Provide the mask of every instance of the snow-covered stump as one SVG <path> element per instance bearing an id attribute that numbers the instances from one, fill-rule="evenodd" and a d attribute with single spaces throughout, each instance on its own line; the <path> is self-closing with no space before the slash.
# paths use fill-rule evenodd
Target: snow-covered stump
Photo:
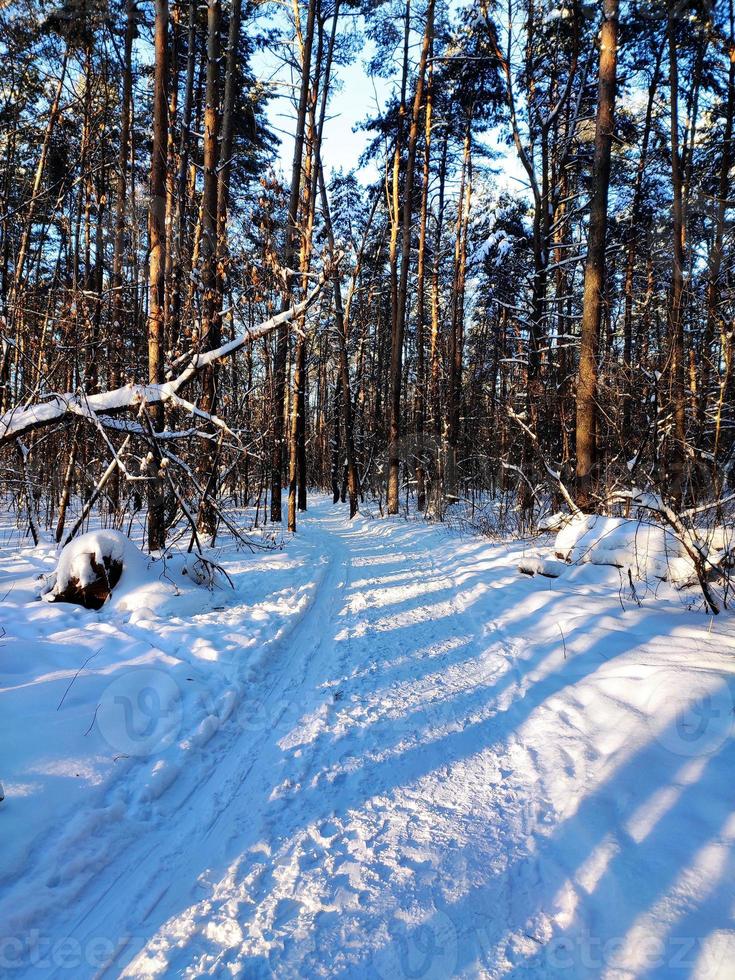
<path id="1" fill-rule="evenodd" d="M 126 535 L 116 530 L 106 529 L 87 533 L 73 540 L 64 547 L 60 555 L 56 571 L 49 577 L 43 598 L 49 602 L 64 602 L 77 604 L 89 609 L 99 610 L 109 598 L 113 590 L 125 578 L 127 584 L 146 570 L 145 557 Z"/>

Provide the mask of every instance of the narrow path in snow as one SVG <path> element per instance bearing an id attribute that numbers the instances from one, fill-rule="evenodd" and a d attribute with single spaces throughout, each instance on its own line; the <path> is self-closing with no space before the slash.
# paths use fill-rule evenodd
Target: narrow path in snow
<path id="1" fill-rule="evenodd" d="M 624 941 L 660 896 L 658 889 L 637 905 L 636 870 L 627 859 L 608 883 L 606 875 L 637 834 L 630 819 L 625 833 L 615 829 L 648 802 L 664 816 L 673 803 L 653 800 L 675 773 L 685 794 L 687 782 L 706 774 L 707 760 L 689 774 L 656 743 L 629 689 L 644 675 L 640 656 L 624 661 L 637 642 L 635 613 L 611 616 L 599 598 L 566 594 L 563 650 L 556 619 L 543 620 L 551 586 L 520 580 L 501 552 L 478 542 L 462 547 L 446 532 L 399 521 L 345 521 L 343 513 L 320 502 L 303 522 L 303 533 L 327 560 L 313 600 L 289 634 L 273 647 L 260 679 L 253 682 L 232 717 L 158 798 L 149 798 L 132 779 L 117 796 L 121 831 L 104 828 L 108 859 L 70 902 L 54 902 L 53 893 L 75 874 L 73 854 L 47 885 L 50 896 L 37 926 L 43 934 L 71 937 L 86 950 L 101 936 L 113 940 L 117 950 L 97 975 L 143 977 L 219 975 L 253 977 L 570 976 L 608 976 L 608 962 L 579 944 L 587 929 Z M 604 928 L 599 913 L 617 894 L 623 904 Z M 653 642 L 645 647 L 646 664 L 655 666 L 657 654 Z M 624 965 L 609 976 L 644 975 Z M 711 840 L 709 825 L 696 842 Z"/>

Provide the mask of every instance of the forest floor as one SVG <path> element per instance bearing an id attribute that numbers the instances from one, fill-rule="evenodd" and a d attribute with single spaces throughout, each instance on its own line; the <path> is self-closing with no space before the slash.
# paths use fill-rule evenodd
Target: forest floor
<path id="1" fill-rule="evenodd" d="M 0 773 L 7 797 L 0 805 L 0 976 L 114 976 L 375 977 L 735 977 L 735 815 L 733 811 L 735 620 L 728 612 L 713 620 L 692 608 L 693 595 L 662 590 L 635 600 L 616 569 L 579 565 L 555 580 L 520 576 L 517 562 L 539 542 L 497 544 L 415 521 L 355 519 L 318 497 L 285 549 L 251 555 L 227 546 L 218 553 L 236 588 L 211 592 L 161 575 L 95 612 L 39 601 L 37 575 L 54 567 L 51 546 L 19 550 L 9 536 L 0 552 Z"/>

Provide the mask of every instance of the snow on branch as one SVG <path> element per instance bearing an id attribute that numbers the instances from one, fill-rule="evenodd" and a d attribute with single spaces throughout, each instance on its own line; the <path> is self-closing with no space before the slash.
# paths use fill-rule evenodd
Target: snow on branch
<path id="1" fill-rule="evenodd" d="M 80 416 L 89 419 L 91 414 L 118 412 L 136 408 L 143 403 L 149 405 L 168 402 L 182 403 L 178 392 L 193 378 L 207 366 L 230 357 L 246 345 L 265 336 L 304 313 L 312 304 L 334 272 L 331 267 L 323 270 L 316 284 L 303 301 L 272 317 L 245 333 L 239 335 L 214 350 L 201 353 L 192 350 L 186 357 L 186 366 L 177 376 L 159 384 L 129 384 L 111 391 L 92 394 L 54 394 L 48 401 L 15 408 L 0 416 L 0 446 L 18 438 L 29 432 L 58 422 L 68 415 Z M 221 428 L 228 429 L 222 420 L 210 417 Z"/>
<path id="2" fill-rule="evenodd" d="M 637 491 L 618 491 L 609 498 L 610 502 L 629 501 L 635 506 L 657 515 L 664 524 L 668 524 L 692 561 L 705 602 L 712 614 L 717 615 L 720 611 L 715 595 L 708 581 L 708 571 L 718 572 L 717 563 L 711 560 L 707 552 L 707 548 L 700 538 L 695 527 L 686 522 L 698 512 L 697 508 L 679 514 L 658 495 L 648 493 L 644 494 Z"/>

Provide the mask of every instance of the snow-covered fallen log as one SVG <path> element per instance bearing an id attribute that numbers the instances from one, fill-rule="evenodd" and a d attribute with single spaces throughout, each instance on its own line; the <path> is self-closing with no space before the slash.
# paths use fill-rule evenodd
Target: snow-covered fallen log
<path id="1" fill-rule="evenodd" d="M 538 575 L 549 578 L 558 578 L 563 572 L 566 566 L 562 562 L 545 559 L 539 556 L 526 556 L 518 563 L 518 571 L 530 577 Z"/>
<path id="2" fill-rule="evenodd" d="M 18 438 L 31 431 L 59 422 L 66 416 L 76 416 L 96 422 L 99 414 L 109 414 L 137 408 L 142 402 L 149 405 L 168 402 L 178 402 L 178 392 L 206 367 L 230 357 L 246 345 L 265 336 L 304 313 L 313 303 L 332 272 L 327 268 L 320 276 L 316 284 L 303 301 L 278 314 L 213 350 L 201 353 L 193 350 L 176 362 L 177 366 L 185 365 L 178 375 L 160 384 L 129 384 L 110 391 L 92 394 L 78 393 L 54 393 L 46 402 L 17 407 L 0 416 L 0 445 Z M 212 417 L 215 424 L 224 425 L 218 418 Z"/>

